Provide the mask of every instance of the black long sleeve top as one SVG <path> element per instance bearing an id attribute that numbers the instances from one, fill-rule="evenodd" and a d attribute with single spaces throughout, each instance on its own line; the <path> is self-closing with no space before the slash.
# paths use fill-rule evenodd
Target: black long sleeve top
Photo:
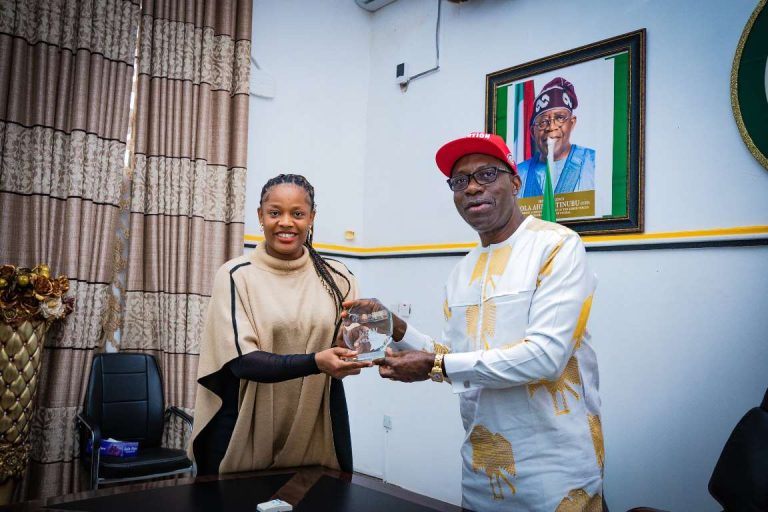
<path id="1" fill-rule="evenodd" d="M 216 474 L 228 447 L 238 414 L 238 397 L 240 380 L 248 380 L 264 383 L 275 383 L 320 373 L 316 363 L 314 353 L 282 355 L 263 351 L 254 351 L 236 358 L 223 367 L 213 379 L 212 386 L 222 399 L 222 406 L 198 438 L 195 445 L 201 447 L 196 452 L 199 475 Z"/>

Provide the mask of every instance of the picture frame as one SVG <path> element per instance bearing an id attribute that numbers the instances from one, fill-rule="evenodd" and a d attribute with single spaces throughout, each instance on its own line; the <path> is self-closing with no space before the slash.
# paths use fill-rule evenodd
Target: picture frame
<path id="1" fill-rule="evenodd" d="M 517 164 L 522 182 L 517 201 L 524 213 L 540 216 L 544 177 L 549 166 L 558 222 L 583 235 L 598 235 L 643 232 L 645 72 L 646 30 L 641 29 L 543 58 L 486 74 L 486 132 L 498 134 L 505 139 Z M 554 141 L 554 159 L 547 164 L 547 137 Z"/>
<path id="2" fill-rule="evenodd" d="M 740 134 L 747 148 L 764 168 L 768 170 L 768 128 L 765 121 L 768 115 L 768 99 L 766 93 L 765 63 L 768 56 L 764 34 L 768 33 L 768 1 L 761 0 L 748 20 L 738 43 L 733 63 L 730 82 L 731 86 L 731 102 L 735 120 Z"/>

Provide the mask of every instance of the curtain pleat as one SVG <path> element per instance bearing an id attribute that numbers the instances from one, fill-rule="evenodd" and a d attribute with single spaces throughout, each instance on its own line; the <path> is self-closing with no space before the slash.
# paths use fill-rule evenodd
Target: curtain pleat
<path id="1" fill-rule="evenodd" d="M 143 3 L 137 64 L 138 73 L 134 162 L 131 181 L 128 253 L 124 315 L 120 349 L 153 353 L 162 367 L 166 403 L 193 410 L 200 336 L 215 271 L 224 262 L 243 253 L 243 243 L 250 58 L 251 0 L 148 0 Z M 168 436 L 177 446 L 185 442 L 186 438 L 174 434 Z"/>
<path id="2" fill-rule="evenodd" d="M 38 263 L 47 263 L 56 274 L 67 274 L 71 281 L 70 295 L 76 297 L 75 311 L 66 321 L 49 332 L 44 352 L 37 406 L 31 429 L 32 457 L 22 489 L 22 498 L 29 499 L 75 492 L 82 488 L 73 419 L 81 407 L 93 352 L 101 347 L 114 272 L 114 250 L 125 154 L 137 29 L 139 22 L 139 0 L 0 0 L 0 262 L 31 267 Z"/>

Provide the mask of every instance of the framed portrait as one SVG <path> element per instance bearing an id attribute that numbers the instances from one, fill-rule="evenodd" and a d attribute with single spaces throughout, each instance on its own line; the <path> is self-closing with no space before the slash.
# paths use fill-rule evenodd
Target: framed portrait
<path id="1" fill-rule="evenodd" d="M 645 29 L 636 31 L 491 73 L 486 76 L 486 131 L 498 134 L 505 139 L 516 161 L 522 184 L 517 201 L 524 213 L 541 216 L 545 178 L 548 171 L 554 195 L 557 221 L 582 234 L 595 235 L 643 231 L 643 177 L 645 50 Z"/>

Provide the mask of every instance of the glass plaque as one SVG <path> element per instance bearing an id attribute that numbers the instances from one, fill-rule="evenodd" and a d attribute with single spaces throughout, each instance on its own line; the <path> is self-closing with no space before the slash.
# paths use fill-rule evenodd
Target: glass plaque
<path id="1" fill-rule="evenodd" d="M 363 304 L 354 306 L 348 310 L 348 314 L 343 323 L 342 330 L 344 341 L 348 348 L 358 351 L 357 359 L 365 361 L 384 357 L 386 347 L 392 341 L 393 325 L 392 313 L 377 300 L 369 300 Z"/>

